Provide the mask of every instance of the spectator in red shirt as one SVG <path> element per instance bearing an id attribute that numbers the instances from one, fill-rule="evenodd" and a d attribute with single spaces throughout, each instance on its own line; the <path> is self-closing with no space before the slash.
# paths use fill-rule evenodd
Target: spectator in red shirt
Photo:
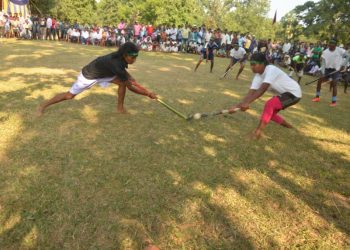
<path id="1" fill-rule="evenodd" d="M 146 29 L 147 31 L 147 36 L 152 36 L 152 35 L 154 31 L 153 26 L 150 24 L 149 23 Z"/>
<path id="2" fill-rule="evenodd" d="M 56 20 L 53 16 L 52 20 L 51 33 L 54 41 L 55 39 L 56 41 Z"/>

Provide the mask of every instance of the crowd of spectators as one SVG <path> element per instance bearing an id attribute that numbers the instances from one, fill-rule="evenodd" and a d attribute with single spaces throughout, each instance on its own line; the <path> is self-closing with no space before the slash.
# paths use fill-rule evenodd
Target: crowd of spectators
<path id="1" fill-rule="evenodd" d="M 154 26 L 151 24 L 144 25 L 137 22 L 129 24 L 122 20 L 115 26 L 102 26 L 83 24 L 77 22 L 71 23 L 65 20 L 61 20 L 50 16 L 42 17 L 35 15 L 25 18 L 20 14 L 6 14 L 0 11 L 0 37 L 24 39 L 63 41 L 85 45 L 100 46 L 114 46 L 118 47 L 128 41 L 132 41 L 138 45 L 143 51 L 157 51 L 174 53 L 178 52 L 200 54 L 212 37 L 218 46 L 216 52 L 216 56 L 223 57 L 229 57 L 231 49 L 236 44 L 245 49 L 249 55 L 256 51 L 265 51 L 271 62 L 279 65 L 288 67 L 291 63 L 294 56 L 301 54 L 306 56 L 305 72 L 314 75 L 320 74 L 320 59 L 322 52 L 328 44 L 299 42 L 290 43 L 289 41 L 277 42 L 270 39 L 266 40 L 260 39 L 259 41 L 253 34 L 225 30 L 208 28 L 204 25 L 200 26 L 192 25 L 166 25 Z"/>

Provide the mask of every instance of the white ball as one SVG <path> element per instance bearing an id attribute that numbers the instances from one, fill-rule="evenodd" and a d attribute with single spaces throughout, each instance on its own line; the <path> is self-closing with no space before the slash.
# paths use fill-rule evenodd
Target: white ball
<path id="1" fill-rule="evenodd" d="M 201 118 L 201 114 L 199 113 L 195 113 L 197 114 L 194 114 L 193 118 L 196 119 L 196 120 Z"/>

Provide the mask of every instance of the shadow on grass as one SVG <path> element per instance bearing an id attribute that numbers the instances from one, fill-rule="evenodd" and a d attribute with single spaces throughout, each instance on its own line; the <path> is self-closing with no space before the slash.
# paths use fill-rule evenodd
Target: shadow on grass
<path id="1" fill-rule="evenodd" d="M 33 82 L 28 87 L 5 91 L 6 95 L 1 96 L 0 103 L 9 116 L 1 124 L 10 127 L 16 118 L 20 124 L 19 130 L 5 141 L 0 180 L 0 248 L 7 248 L 94 248 L 141 249 L 149 239 L 164 249 L 192 248 L 197 249 L 244 249 L 294 247 L 312 247 L 330 246 L 345 247 L 349 240 L 350 216 L 346 201 L 342 202 L 340 197 L 349 197 L 349 161 L 341 154 L 328 151 L 318 145 L 301 130 L 287 130 L 272 124 L 267 127 L 267 134 L 272 140 L 249 142 L 244 140 L 244 135 L 258 122 L 257 117 L 246 113 L 189 123 L 176 118 L 161 106 L 142 97 L 128 94 L 126 102 L 132 114 L 127 116 L 113 114 L 115 98 L 111 93 L 96 93 L 93 89 L 75 101 L 66 102 L 50 107 L 42 119 L 34 119 L 30 113 L 44 98 L 43 94 L 27 99 L 34 91 L 53 92 L 46 79 L 34 74 L 30 75 L 18 75 L 21 81 Z M 161 81 L 153 85 L 166 96 L 178 97 L 174 103 L 191 110 L 212 110 L 214 105 L 220 106 L 241 95 L 245 90 L 228 92 L 217 87 L 209 92 L 203 83 L 186 87 L 173 79 L 174 85 L 167 89 L 165 84 L 166 76 L 160 76 Z M 305 124 L 301 111 L 285 112 L 298 127 Z M 329 126 L 328 115 L 319 111 L 318 116 L 325 121 L 319 126 Z M 152 85 L 148 74 L 144 74 L 145 82 L 147 87 Z M 315 125 L 318 121 L 310 119 L 308 125 Z M 50 84 L 58 81 L 55 77 L 49 79 Z M 306 110 L 308 105 L 303 102 L 299 105 Z M 213 104 L 208 102 L 209 97 L 218 102 Z M 341 122 L 337 129 L 346 129 Z M 175 95 L 183 89 L 185 94 Z M 194 101 L 186 104 L 182 99 Z M 197 76 L 189 75 L 189 81 Z M 74 78 L 74 73 L 70 73 L 69 78 Z M 304 111 L 311 116 L 312 111 Z"/>

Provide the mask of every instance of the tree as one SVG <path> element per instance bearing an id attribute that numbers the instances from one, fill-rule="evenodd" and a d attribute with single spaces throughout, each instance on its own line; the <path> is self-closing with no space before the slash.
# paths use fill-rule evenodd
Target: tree
<path id="1" fill-rule="evenodd" d="M 229 30 L 238 31 L 245 33 L 249 32 L 257 37 L 262 38 L 275 38 L 275 35 L 278 25 L 272 25 L 272 20 L 266 17 L 270 7 L 270 4 L 268 0 L 237 0 L 235 1 L 225 2 L 230 9 L 224 18 L 223 26 Z"/>
<path id="2" fill-rule="evenodd" d="M 347 42 L 348 37 L 350 33 L 350 0 L 321 0 L 318 2 L 309 1 L 302 5 L 297 6 L 293 11 L 296 15 L 297 20 L 298 24 L 302 26 L 302 32 L 306 37 L 314 36 L 322 40 L 325 40 L 334 37 L 343 42 Z"/>
<path id="3" fill-rule="evenodd" d="M 300 35 L 303 33 L 303 28 L 299 23 L 296 13 L 292 10 L 284 16 L 282 17 L 280 22 L 282 27 L 282 30 L 280 30 L 279 36 L 285 40 L 289 40 L 293 41 L 295 40 L 299 40 Z"/>
<path id="4" fill-rule="evenodd" d="M 81 0 L 77 1 L 73 0 L 56 0 L 56 4 L 54 8 L 51 9 L 51 13 L 61 18 L 62 19 L 66 19 L 70 21 L 71 22 L 77 21 L 79 23 L 83 24 L 88 23 L 86 24 L 91 24 L 95 23 L 97 19 L 96 12 L 97 7 L 96 6 L 96 1 L 94 0 Z"/>
<path id="5" fill-rule="evenodd" d="M 55 0 L 32 0 L 28 2 L 32 13 L 34 14 L 38 14 L 42 15 L 49 14 L 51 9 L 55 6 L 56 3 Z"/>
<path id="6" fill-rule="evenodd" d="M 116 25 L 123 19 L 131 24 L 136 20 L 143 23 L 178 25 L 188 23 L 192 25 L 200 25 L 204 23 L 208 27 L 226 29 L 233 31 L 239 31 L 244 33 L 249 32 L 261 38 L 274 38 L 278 25 L 272 25 L 272 20 L 266 17 L 269 9 L 269 0 L 102 0 L 98 3 L 94 0 L 31 0 L 32 4 L 37 6 L 44 14 L 50 14 L 56 16 L 61 19 L 67 19 L 72 22 L 77 21 L 80 23 L 96 23 L 100 25 Z"/>
<path id="7" fill-rule="evenodd" d="M 99 16 L 101 19 L 103 24 L 108 24 L 115 23 L 122 19 L 132 22 L 136 20 L 144 23 L 161 24 L 165 23 L 170 24 L 182 24 L 188 22 L 201 22 L 203 14 L 200 3 L 196 0 L 133 0 L 129 1 L 119 0 L 103 0 L 98 4 Z"/>
<path id="8" fill-rule="evenodd" d="M 30 0 L 29 3 L 33 14 L 50 15 L 62 19 L 66 19 L 72 22 L 77 21 L 80 23 L 92 23 L 96 22 L 97 18 L 96 13 L 96 0 L 82 0 L 78 1 L 70 0 Z"/>

